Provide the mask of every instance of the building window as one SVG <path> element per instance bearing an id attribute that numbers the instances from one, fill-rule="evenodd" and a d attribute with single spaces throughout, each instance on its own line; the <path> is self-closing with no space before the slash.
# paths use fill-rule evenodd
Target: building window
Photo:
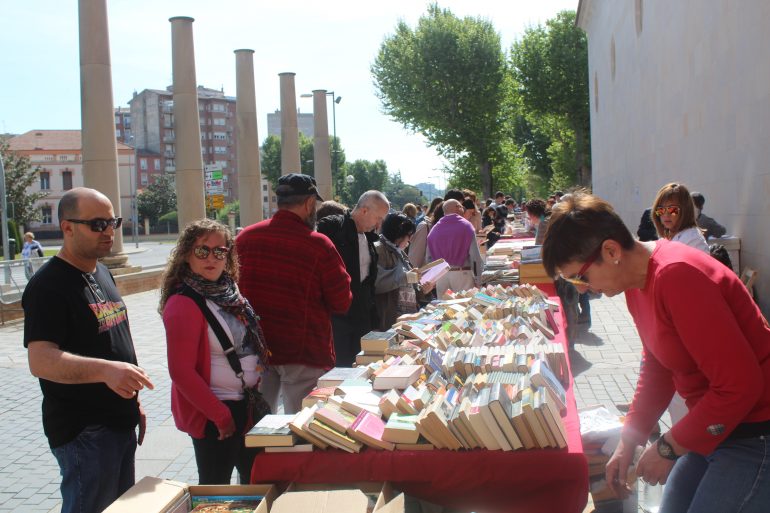
<path id="1" fill-rule="evenodd" d="M 69 156 L 67 155 L 59 155 L 59 161 L 67 161 L 69 160 Z"/>
<path id="2" fill-rule="evenodd" d="M 263 196 L 263 203 L 267 204 L 269 199 L 268 196 Z"/>
<path id="3" fill-rule="evenodd" d="M 40 189 L 43 190 L 50 190 L 50 173 L 48 172 L 40 172 Z"/>
<path id="4" fill-rule="evenodd" d="M 117 138 L 121 137 L 121 133 L 120 129 L 116 129 L 115 134 Z"/>
<path id="5" fill-rule="evenodd" d="M 226 147 L 216 146 L 218 147 L 214 147 L 214 152 L 218 154 L 227 154 L 227 149 Z"/>
<path id="6" fill-rule="evenodd" d="M 63 171 L 62 174 L 62 189 L 64 190 L 68 190 L 72 189 L 73 185 L 72 182 L 72 172 L 70 171 Z"/>
<path id="7" fill-rule="evenodd" d="M 54 156 L 52 155 L 44 155 L 42 158 L 43 161 L 54 161 Z"/>
<path id="8" fill-rule="evenodd" d="M 148 173 L 141 173 L 140 176 L 140 181 L 141 185 L 146 186 L 147 186 L 149 182 Z"/>
<path id="9" fill-rule="evenodd" d="M 226 120 L 223 118 L 217 118 L 213 120 L 214 125 L 224 126 L 226 124 Z"/>
<path id="10" fill-rule="evenodd" d="M 221 132 L 214 132 L 213 135 L 213 139 L 216 140 L 221 140 L 223 141 L 227 139 L 227 137 L 225 133 Z"/>
<path id="11" fill-rule="evenodd" d="M 42 217 L 41 223 L 44 224 L 51 224 L 53 223 L 52 216 L 52 207 L 48 206 L 43 206 L 41 209 L 41 219 Z"/>
<path id="12" fill-rule="evenodd" d="M 154 161 L 154 169 L 156 170 L 160 170 L 160 160 L 159 158 L 155 158 Z"/>
<path id="13" fill-rule="evenodd" d="M 263 185 L 262 188 L 263 192 L 267 192 L 268 188 L 267 189 L 267 185 Z"/>
<path id="14" fill-rule="evenodd" d="M 123 125 L 126 127 L 130 127 L 131 123 L 131 116 L 129 115 L 125 115 L 123 119 Z"/>
<path id="15" fill-rule="evenodd" d="M 140 163 L 140 169 L 144 171 L 145 170 L 147 170 L 147 159 L 145 158 L 141 158 L 139 159 Z"/>

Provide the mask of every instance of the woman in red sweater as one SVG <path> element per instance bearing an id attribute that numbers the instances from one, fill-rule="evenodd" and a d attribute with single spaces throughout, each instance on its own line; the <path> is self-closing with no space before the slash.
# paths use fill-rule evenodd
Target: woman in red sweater
<path id="1" fill-rule="evenodd" d="M 248 396 L 255 394 L 267 353 L 256 315 L 248 302 L 240 293 L 236 284 L 239 267 L 232 236 L 227 227 L 215 221 L 205 219 L 190 223 L 181 235 L 172 253 L 163 280 L 159 310 L 162 314 L 166 332 L 168 364 L 172 385 L 171 407 L 176 426 L 191 436 L 199 475 L 199 484 L 230 484 L 232 470 L 237 467 L 241 483 L 248 483 L 255 450 L 247 450 L 244 445 L 244 433 L 257 419 L 250 417 Z M 235 349 L 236 359 L 231 363 L 222 345 Z M 243 376 L 238 376 L 235 370 L 239 365 Z M 224 345 L 217 333 L 226 338 Z"/>
<path id="2" fill-rule="evenodd" d="M 680 243 L 664 240 L 649 242 L 636 242 L 610 204 L 593 195 L 580 193 L 565 197 L 554 209 L 542 251 L 544 265 L 550 276 L 560 275 L 583 291 L 590 290 L 612 296 L 623 292 L 643 343 L 642 364 L 635 394 L 617 449 L 607 465 L 606 479 L 620 496 L 627 495 L 626 479 L 636 446 L 643 444 L 676 390 L 685 400 L 690 412 L 654 444 L 645 449 L 637 465 L 637 474 L 651 484 L 667 483 L 659 513 L 699 512 L 742 513 L 766 512 L 770 506 L 770 386 L 770 327 L 736 275 L 709 255 Z"/>

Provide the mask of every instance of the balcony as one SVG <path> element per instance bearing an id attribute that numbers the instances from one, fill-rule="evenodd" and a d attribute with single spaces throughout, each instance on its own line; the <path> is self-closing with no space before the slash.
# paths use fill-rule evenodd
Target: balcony
<path id="1" fill-rule="evenodd" d="M 175 171 L 175 167 L 174 165 L 166 164 L 165 168 L 165 172 L 170 173 L 174 173 Z"/>
<path id="2" fill-rule="evenodd" d="M 164 152 L 164 157 L 169 158 L 174 158 L 175 156 L 175 151 L 170 151 L 168 150 Z"/>

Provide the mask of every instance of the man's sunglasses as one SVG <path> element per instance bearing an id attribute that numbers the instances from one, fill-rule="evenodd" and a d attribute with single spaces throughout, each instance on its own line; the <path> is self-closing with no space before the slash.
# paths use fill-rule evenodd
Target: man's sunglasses
<path id="1" fill-rule="evenodd" d="M 659 217 L 663 216 L 663 215 L 667 214 L 671 216 L 678 216 L 681 212 L 681 207 L 673 205 L 674 206 L 663 207 L 659 207 L 655 209 L 655 215 Z"/>
<path id="2" fill-rule="evenodd" d="M 74 219 L 66 219 L 66 221 L 78 224 L 88 225 L 93 232 L 104 232 L 109 227 L 116 229 L 122 225 L 123 217 L 116 217 L 109 219 L 104 219 L 100 218 L 88 220 Z"/>
<path id="3" fill-rule="evenodd" d="M 602 241 L 599 246 L 589 257 L 584 264 L 574 276 L 567 277 L 560 273 L 560 277 L 566 281 L 576 286 L 585 287 L 591 286 L 585 277 L 585 274 L 590 267 L 598 258 L 601 252 L 602 246 L 604 241 Z"/>
<path id="4" fill-rule="evenodd" d="M 207 259 L 210 253 L 213 253 L 215 259 L 220 260 L 224 260 L 229 252 L 230 248 L 223 246 L 211 248 L 205 245 L 194 247 L 193 252 L 196 258 L 203 260 Z"/>

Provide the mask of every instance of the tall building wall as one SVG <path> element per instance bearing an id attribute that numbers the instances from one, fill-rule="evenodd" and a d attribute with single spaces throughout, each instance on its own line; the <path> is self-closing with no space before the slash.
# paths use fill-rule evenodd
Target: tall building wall
<path id="1" fill-rule="evenodd" d="M 748 0 L 739 3 L 729 0 L 681 0 L 674 2 L 643 0 L 580 0 L 577 22 L 588 34 L 593 183 L 594 192 L 612 202 L 634 233 L 644 208 L 651 206 L 658 189 L 667 182 L 683 182 L 692 190 L 702 192 L 706 198 L 704 212 L 726 226 L 729 233 L 741 238 L 741 265 L 761 270 L 757 288 L 759 303 L 766 315 L 770 310 L 770 203 L 770 171 L 766 163 L 770 162 L 770 62 L 766 57 L 770 42 L 770 3 L 763 0 Z"/>

